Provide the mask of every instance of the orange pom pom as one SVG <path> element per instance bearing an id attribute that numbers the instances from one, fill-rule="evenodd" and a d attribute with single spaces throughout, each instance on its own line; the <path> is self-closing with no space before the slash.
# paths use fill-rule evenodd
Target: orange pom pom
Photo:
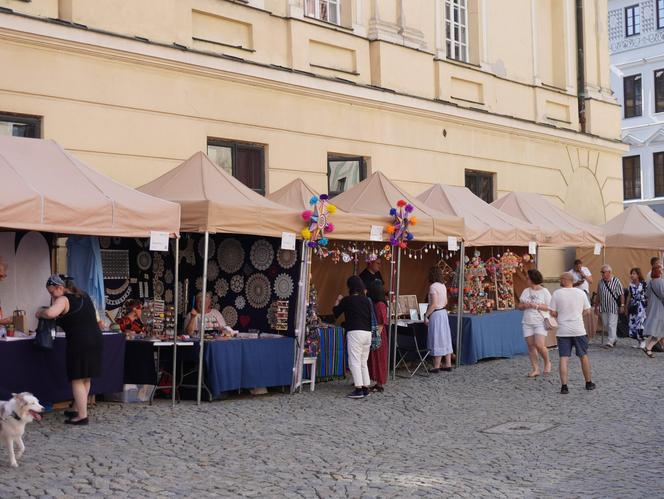
<path id="1" fill-rule="evenodd" d="M 395 230 L 394 226 L 390 225 L 386 227 L 385 226 L 385 231 L 389 234 L 394 234 Z"/>
<path id="2" fill-rule="evenodd" d="M 412 216 L 409 221 L 410 224 L 412 225 L 416 225 L 417 223 L 417 217 L 413 216 Z"/>

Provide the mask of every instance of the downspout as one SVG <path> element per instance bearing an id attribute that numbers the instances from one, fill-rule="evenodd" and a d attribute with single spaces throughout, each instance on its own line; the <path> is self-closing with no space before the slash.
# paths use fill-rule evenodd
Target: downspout
<path id="1" fill-rule="evenodd" d="M 583 0 L 575 0 L 576 8 L 576 30 L 577 52 L 577 84 L 578 108 L 580 128 L 582 133 L 586 132 L 586 112 L 585 74 L 584 38 L 583 19 Z"/>

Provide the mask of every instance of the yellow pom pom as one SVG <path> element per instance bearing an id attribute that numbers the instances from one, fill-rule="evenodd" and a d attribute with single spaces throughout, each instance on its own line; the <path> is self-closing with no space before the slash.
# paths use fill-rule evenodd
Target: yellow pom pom
<path id="1" fill-rule="evenodd" d="M 330 204 L 329 203 L 327 207 L 328 213 L 333 214 L 335 213 L 337 209 L 335 205 Z"/>
<path id="2" fill-rule="evenodd" d="M 311 237 L 311 233 L 309 229 L 308 228 L 304 228 L 301 232 L 302 237 L 306 240 L 309 240 Z"/>

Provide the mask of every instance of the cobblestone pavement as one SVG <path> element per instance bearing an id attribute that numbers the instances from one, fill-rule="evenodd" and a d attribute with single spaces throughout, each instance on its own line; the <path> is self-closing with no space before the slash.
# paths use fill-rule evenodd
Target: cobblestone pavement
<path id="1" fill-rule="evenodd" d="M 664 353 L 651 360 L 624 340 L 613 352 L 593 345 L 590 352 L 597 391 L 585 392 L 577 359 L 571 363 L 570 395 L 560 395 L 557 376 L 527 380 L 528 362 L 526 357 L 485 362 L 427 378 L 399 379 L 384 392 L 359 401 L 344 398 L 349 386 L 343 382 L 320 384 L 314 394 L 274 395 L 206 403 L 200 407 L 185 401 L 172 410 L 168 402 L 146 405 L 101 404 L 93 408 L 89 427 L 65 427 L 61 414 L 49 414 L 41 424 L 31 424 L 26 437 L 27 452 L 17 470 L 7 467 L 3 449 L 0 478 L 0 497 L 43 496 L 188 497 L 410 497 L 414 496 L 513 497 L 661 497 L 664 493 L 659 475 L 664 465 L 662 442 L 662 378 Z M 512 433 L 486 432 L 498 425 L 515 422 Z M 541 433 L 529 433 L 529 423 L 536 423 Z"/>

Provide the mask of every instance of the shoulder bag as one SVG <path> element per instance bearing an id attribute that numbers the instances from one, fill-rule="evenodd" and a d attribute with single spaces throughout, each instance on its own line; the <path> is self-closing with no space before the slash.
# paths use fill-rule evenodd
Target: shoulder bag
<path id="1" fill-rule="evenodd" d="M 604 279 L 600 279 L 609 293 L 617 304 L 618 308 L 619 310 L 621 306 L 620 294 L 616 297 L 613 293 L 613 292 Z"/>
<path id="2" fill-rule="evenodd" d="M 40 350 L 52 350 L 54 341 L 53 336 L 56 326 L 56 319 L 48 319 L 40 318 L 36 330 L 36 334 L 33 343 L 34 347 Z"/>
<path id="3" fill-rule="evenodd" d="M 558 328 L 558 324 L 556 319 L 549 314 L 544 314 L 542 311 L 538 310 L 536 311 L 543 317 L 545 330 L 549 331 L 554 330 Z M 533 295 L 531 290 L 529 290 L 529 296 L 531 303 L 533 300 Z"/>
<path id="4" fill-rule="evenodd" d="M 377 324 L 377 321 L 373 302 L 371 298 L 367 298 L 370 306 L 371 326 L 371 343 L 370 350 L 374 351 L 380 348 L 382 343 L 381 333 L 382 329 L 382 326 Z"/>

